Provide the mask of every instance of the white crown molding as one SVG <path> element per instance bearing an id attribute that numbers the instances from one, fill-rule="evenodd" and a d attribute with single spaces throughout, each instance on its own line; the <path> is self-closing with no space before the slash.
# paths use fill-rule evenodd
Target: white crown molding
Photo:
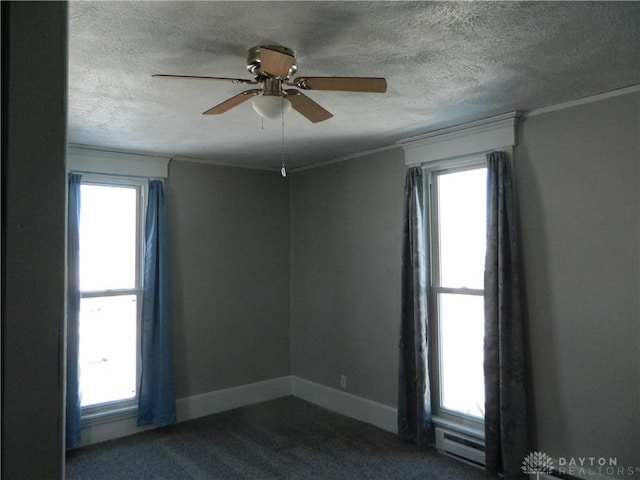
<path id="1" fill-rule="evenodd" d="M 171 162 L 180 162 L 200 164 L 213 166 L 244 169 L 261 171 L 272 172 L 270 173 L 280 172 L 282 166 L 274 167 L 261 167 L 244 164 L 229 162 L 215 160 L 199 159 L 188 157 L 176 156 L 172 158 Z"/>
<path id="2" fill-rule="evenodd" d="M 154 178 L 167 178 L 169 158 L 164 157 L 100 150 L 70 146 L 67 151 L 67 170 L 72 172 L 135 176 Z"/>
<path id="3" fill-rule="evenodd" d="M 640 85 L 633 85 L 631 86 L 586 97 L 559 104 L 553 105 L 532 110 L 524 113 L 521 117 L 524 119 L 541 115 L 571 108 L 582 105 L 601 101 L 619 96 L 640 92 Z"/>
<path id="4" fill-rule="evenodd" d="M 503 148 L 508 148 L 516 145 L 516 128 L 520 112 L 511 112 L 505 114 L 409 138 L 397 142 L 405 151 L 405 165 L 420 165 L 441 160 L 479 154 Z"/>
<path id="5" fill-rule="evenodd" d="M 344 156 L 321 162 L 291 169 L 290 172 L 294 173 L 307 170 L 324 167 L 335 164 L 358 158 L 372 155 L 394 149 L 399 148 L 397 144 L 393 143 L 384 146 L 368 150 L 358 152 Z"/>
<path id="6" fill-rule="evenodd" d="M 521 120 L 585 104 L 597 102 L 623 95 L 640 92 L 640 85 L 633 85 L 624 88 L 613 90 L 571 101 L 523 112 L 513 112 L 481 120 L 430 132 L 400 140 L 395 143 L 370 150 L 359 152 L 346 156 L 307 166 L 292 169 L 291 172 L 295 172 L 318 168 L 360 157 L 367 156 L 372 154 L 389 150 L 398 146 L 404 146 L 408 144 L 422 140 L 427 140 L 433 137 L 449 134 L 453 134 L 462 130 L 476 126 L 481 126 L 488 122 L 501 120 L 500 118 L 507 119 L 515 115 Z M 486 153 L 500 148 L 513 147 L 516 140 L 514 137 L 514 143 L 510 144 L 498 145 L 492 148 L 480 151 L 466 153 L 460 156 L 473 154 Z M 406 160 L 406 165 L 413 165 L 413 164 Z M 423 162 L 418 162 L 417 165 Z"/>

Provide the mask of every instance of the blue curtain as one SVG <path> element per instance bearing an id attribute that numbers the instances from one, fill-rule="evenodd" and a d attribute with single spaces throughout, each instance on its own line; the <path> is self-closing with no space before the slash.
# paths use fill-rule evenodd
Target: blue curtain
<path id="1" fill-rule="evenodd" d="M 523 459 L 528 453 L 528 423 L 525 381 L 526 377 L 523 331 L 520 296 L 518 246 L 514 192 L 510 164 L 505 152 L 493 152 L 487 156 L 488 163 L 487 226 L 487 244 L 485 274 L 485 329 L 484 350 L 486 474 L 495 479 L 500 472 L 506 480 L 525 477 L 521 468 Z"/>
<path id="2" fill-rule="evenodd" d="M 427 338 L 428 328 L 427 289 L 427 264 L 423 209 L 424 205 L 424 188 L 422 167 L 414 167 L 407 170 L 404 195 L 405 206 L 402 269 L 402 307 L 400 341 L 399 371 L 398 422 L 398 434 L 404 440 L 414 442 L 419 445 L 432 444 L 434 439 L 434 434 L 431 416 L 431 395 L 428 368 L 428 345 Z"/>
<path id="3" fill-rule="evenodd" d="M 74 449 L 79 445 L 81 436 L 81 397 L 79 385 L 79 324 L 80 302 L 79 249 L 80 200 L 81 174 L 70 174 L 68 180 L 68 224 L 67 257 L 67 303 L 66 336 L 67 353 L 66 368 L 66 449 Z"/>
<path id="4" fill-rule="evenodd" d="M 161 181 L 150 181 L 145 227 L 144 275 L 143 280 L 142 307 L 142 368 L 139 395 L 137 425 L 154 424 L 164 426 L 175 423 L 176 419 L 175 398 L 173 380 L 172 347 L 170 316 L 170 282 L 167 217 L 163 185 Z"/>

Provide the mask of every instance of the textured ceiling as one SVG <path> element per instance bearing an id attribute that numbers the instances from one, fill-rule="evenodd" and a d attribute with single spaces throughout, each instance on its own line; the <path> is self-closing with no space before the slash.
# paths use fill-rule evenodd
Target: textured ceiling
<path id="1" fill-rule="evenodd" d="M 384 76 L 388 82 L 387 94 L 311 91 L 306 94 L 334 114 L 332 119 L 314 125 L 294 111 L 285 116 L 285 160 L 290 169 L 323 162 L 384 146 L 402 138 L 514 110 L 526 111 L 640 83 L 640 2 L 341 2 L 311 1 L 91 2 L 70 2 L 69 77 L 69 142 L 75 144 L 132 152 L 144 152 L 264 168 L 279 168 L 282 156 L 282 134 L 280 121 L 262 121 L 247 102 L 222 115 L 200 115 L 203 111 L 251 86 L 219 82 L 150 78 L 156 73 L 252 78 L 245 69 L 247 51 L 251 46 L 277 44 L 296 50 L 299 76 Z"/>

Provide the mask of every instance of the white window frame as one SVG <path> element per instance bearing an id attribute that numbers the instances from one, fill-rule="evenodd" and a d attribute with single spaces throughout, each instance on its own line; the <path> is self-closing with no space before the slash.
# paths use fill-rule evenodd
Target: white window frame
<path id="1" fill-rule="evenodd" d="M 438 216 L 437 189 L 436 176 L 477 169 L 487 166 L 486 157 L 477 155 L 448 161 L 434 162 L 423 166 L 425 187 L 424 205 L 427 249 L 429 260 L 428 285 L 429 325 L 428 338 L 430 354 L 432 397 L 433 421 L 438 425 L 450 427 L 455 426 L 457 430 L 470 434 L 478 438 L 484 438 L 484 419 L 449 410 L 443 407 L 440 386 L 440 380 L 442 376 L 439 342 L 440 336 L 438 294 L 447 293 L 480 296 L 484 296 L 484 289 L 444 286 L 437 283 L 440 276 L 439 234 L 438 230 L 439 220 Z"/>
<path id="2" fill-rule="evenodd" d="M 107 417 L 111 418 L 115 415 L 132 415 L 137 409 L 141 369 L 141 362 L 140 339 L 142 323 L 141 318 L 143 270 L 144 264 L 144 219 L 148 194 L 148 179 L 139 177 L 124 176 L 92 173 L 82 173 L 81 185 L 94 185 L 98 186 L 135 188 L 137 200 L 136 225 L 136 261 L 135 284 L 133 288 L 127 289 L 116 289 L 81 291 L 81 298 L 90 298 L 127 295 L 135 295 L 137 308 L 136 329 L 136 343 L 137 347 L 136 358 L 136 396 L 130 399 L 113 401 L 82 407 L 81 414 L 83 424 L 96 422 Z"/>

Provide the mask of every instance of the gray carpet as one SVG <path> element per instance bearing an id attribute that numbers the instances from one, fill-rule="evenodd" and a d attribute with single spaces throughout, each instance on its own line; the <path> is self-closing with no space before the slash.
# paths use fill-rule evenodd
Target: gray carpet
<path id="1" fill-rule="evenodd" d="M 293 397 L 279 399 L 229 411 L 178 424 L 168 428 L 153 430 L 121 439 L 79 449 L 67 455 L 66 480 L 125 480 L 164 479 L 168 480 L 223 479 L 360 479 L 480 480 L 485 478 L 483 471 L 427 449 L 420 449 L 400 441 L 395 435 L 364 423 L 334 413 Z"/>

